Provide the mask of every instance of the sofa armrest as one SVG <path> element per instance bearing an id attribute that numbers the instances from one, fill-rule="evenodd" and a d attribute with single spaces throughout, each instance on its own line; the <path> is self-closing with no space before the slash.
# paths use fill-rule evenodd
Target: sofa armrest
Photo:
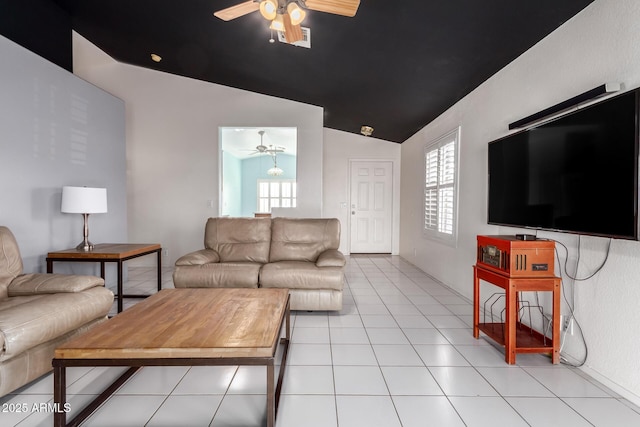
<path id="1" fill-rule="evenodd" d="M 218 263 L 220 260 L 219 254 L 215 251 L 211 249 L 203 249 L 198 251 L 192 252 L 181 257 L 176 261 L 175 266 L 188 266 L 201 265 L 211 263 Z"/>
<path id="2" fill-rule="evenodd" d="M 98 286 L 104 286 L 104 280 L 100 277 L 85 275 L 57 274 L 32 273 L 19 275 L 9 284 L 7 289 L 9 297 L 42 294 L 67 293 L 74 293 Z"/>
<path id="3" fill-rule="evenodd" d="M 316 266 L 321 267 L 344 267 L 346 263 L 345 257 L 340 251 L 336 250 L 326 250 L 320 254 L 316 262 Z"/>

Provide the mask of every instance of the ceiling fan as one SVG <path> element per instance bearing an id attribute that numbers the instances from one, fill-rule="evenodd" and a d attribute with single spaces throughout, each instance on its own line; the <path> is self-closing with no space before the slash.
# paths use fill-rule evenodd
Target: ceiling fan
<path id="1" fill-rule="evenodd" d="M 249 0 L 242 3 L 214 12 L 215 16 L 225 21 L 229 21 L 259 10 L 262 16 L 270 22 L 270 29 L 283 32 L 288 43 L 293 43 L 303 39 L 303 34 L 300 26 L 306 15 L 305 9 L 335 14 L 350 17 L 355 16 L 361 0 Z"/>
<path id="2" fill-rule="evenodd" d="M 263 143 L 263 138 L 265 131 L 263 130 L 257 131 L 260 135 L 260 145 L 256 146 L 255 150 L 251 150 L 252 152 L 248 155 L 261 154 L 268 154 L 272 156 L 279 152 L 284 152 L 286 148 L 272 145 L 266 146 Z M 249 151 L 248 149 L 244 151 Z"/>

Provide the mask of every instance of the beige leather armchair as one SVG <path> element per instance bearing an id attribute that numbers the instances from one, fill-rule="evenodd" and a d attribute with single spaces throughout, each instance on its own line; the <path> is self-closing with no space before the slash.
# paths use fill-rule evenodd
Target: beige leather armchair
<path id="1" fill-rule="evenodd" d="M 222 218 L 208 218 L 205 229 L 204 248 L 177 259 L 173 277 L 175 288 L 202 287 L 243 287 L 288 288 L 291 296 L 291 309 L 296 310 L 341 310 L 345 262 L 343 254 L 338 250 L 340 240 L 340 222 L 334 218 Z"/>
<path id="2" fill-rule="evenodd" d="M 114 296 L 112 292 L 104 287 L 103 279 L 92 276 L 35 273 L 23 274 L 23 264 L 15 237 L 7 227 L 0 226 L 0 396 L 3 396 L 37 378 L 51 370 L 54 349 L 63 342 L 105 320 L 113 302 Z"/>

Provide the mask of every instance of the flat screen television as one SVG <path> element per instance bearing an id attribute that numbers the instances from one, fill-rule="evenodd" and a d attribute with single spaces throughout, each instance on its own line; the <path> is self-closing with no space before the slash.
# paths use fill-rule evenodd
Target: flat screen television
<path id="1" fill-rule="evenodd" d="M 490 224 L 638 240 L 638 89 L 602 101 L 538 126 L 505 137 L 489 143 L 488 152 L 488 223 Z"/>

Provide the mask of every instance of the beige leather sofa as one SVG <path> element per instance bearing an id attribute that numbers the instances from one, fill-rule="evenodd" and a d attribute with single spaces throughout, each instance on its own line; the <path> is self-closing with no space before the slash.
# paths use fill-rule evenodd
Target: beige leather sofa
<path id="1" fill-rule="evenodd" d="M 291 291 L 291 310 L 341 310 L 345 259 L 338 250 L 340 239 L 340 224 L 337 219 L 259 218 L 208 218 L 205 229 L 204 249 L 184 255 L 176 261 L 173 279 L 176 288 L 200 287 L 242 287 L 287 288 Z"/>
<path id="2" fill-rule="evenodd" d="M 51 370 L 54 350 L 58 345 L 104 320 L 112 305 L 114 297 L 113 293 L 104 287 L 104 282 L 100 277 L 73 275 L 32 273 L 24 275 L 22 261 L 17 243 L 8 227 L 0 226 L 0 396 L 3 396 L 37 378 Z"/>

